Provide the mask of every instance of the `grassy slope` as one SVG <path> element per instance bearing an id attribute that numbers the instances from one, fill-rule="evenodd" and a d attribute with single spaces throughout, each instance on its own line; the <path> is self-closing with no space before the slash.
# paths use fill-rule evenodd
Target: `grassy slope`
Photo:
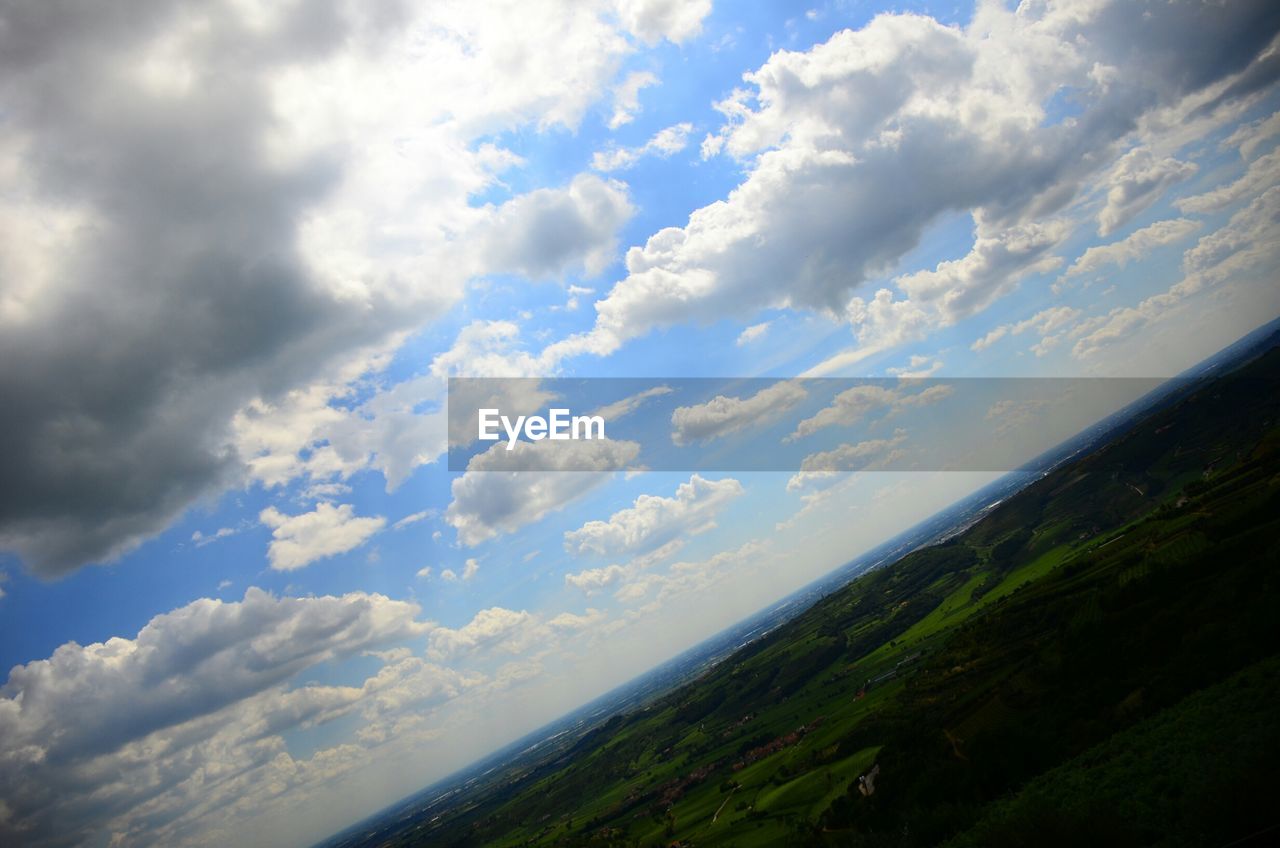
<path id="1" fill-rule="evenodd" d="M 1275 351 L 1243 377 L 1229 377 L 1145 423 L 1101 453 L 1054 473 L 1009 501 L 950 544 L 919 551 L 832 594 L 796 619 L 640 713 L 617 717 L 557 764 L 479 800 L 467 813 L 450 815 L 420 835 L 424 845 L 658 845 L 678 841 L 710 846 L 787 844 L 930 845 L 973 827 L 993 827 L 1012 816 L 1025 826 L 1038 807 L 1029 800 L 1012 814 L 992 805 L 1029 781 L 1280 648 L 1275 632 L 1278 492 L 1277 361 Z M 854 791 L 855 778 L 877 760 L 883 768 L 876 795 L 867 800 Z M 1046 776 L 1029 798 L 1049 797 L 1066 783 Z"/>

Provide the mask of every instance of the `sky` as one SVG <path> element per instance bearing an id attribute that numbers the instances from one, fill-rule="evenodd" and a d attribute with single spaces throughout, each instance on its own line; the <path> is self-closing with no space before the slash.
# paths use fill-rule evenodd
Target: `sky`
<path id="1" fill-rule="evenodd" d="M 0 843 L 40 845 L 307 845 L 528 732 L 794 590 L 995 477 L 990 471 L 830 470 L 818 460 L 795 472 L 646 470 L 615 453 L 604 471 L 496 473 L 448 466 L 447 378 L 723 378 L 874 377 L 888 380 L 883 396 L 849 396 L 803 411 L 781 388 L 727 396 L 719 418 L 692 402 L 670 436 L 709 443 L 767 420 L 798 439 L 880 408 L 880 434 L 844 446 L 846 455 L 882 455 L 906 436 L 890 415 L 914 377 L 1169 377 L 1280 314 L 1280 8 L 1269 2 L 816 3 L 611 0 L 480 2 L 0 0 L 0 669 Z M 992 440 L 1031 419 L 996 403 L 987 414 Z M 616 397 L 639 409 L 663 397 Z"/>

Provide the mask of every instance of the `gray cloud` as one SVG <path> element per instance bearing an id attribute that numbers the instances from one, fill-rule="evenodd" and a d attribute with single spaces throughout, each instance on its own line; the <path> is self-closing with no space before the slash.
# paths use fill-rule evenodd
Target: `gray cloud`
<path id="1" fill-rule="evenodd" d="M 729 123 L 703 143 L 704 156 L 726 152 L 745 161 L 748 175 L 725 199 L 695 211 L 684 226 L 666 228 L 627 253 L 627 276 L 598 304 L 595 329 L 549 347 L 548 357 L 609 353 L 625 341 L 661 325 L 750 315 L 769 307 L 804 308 L 850 318 L 864 346 L 897 342 L 913 334 L 887 324 L 906 321 L 918 329 L 956 321 L 1008 290 L 1017 274 L 1036 269 L 1052 239 L 1036 240 L 993 260 L 982 247 L 1028 241 L 1027 233 L 1061 211 L 1117 162 L 1144 116 L 1247 69 L 1280 28 L 1280 9 L 1266 2 L 1163 4 L 1116 2 L 1087 8 L 1025 5 L 1015 11 L 984 5 L 965 31 L 915 15 L 880 15 L 859 31 L 844 31 L 805 52 L 778 51 L 720 106 Z M 975 253 L 951 270 L 971 269 L 928 303 L 894 301 L 887 288 L 870 300 L 856 294 L 867 282 L 890 271 L 941 215 L 967 211 L 975 217 Z M 1116 226 L 1154 198 L 1147 180 L 1122 187 L 1106 226 Z M 1066 94 L 1084 107 L 1072 120 L 1052 122 L 1048 113 L 1051 98 Z M 1161 170 L 1158 189 L 1172 178 Z"/>
<path id="2" fill-rule="evenodd" d="M 194 502 L 246 477 L 230 421 L 249 402 L 274 403 L 296 386 L 322 378 L 438 315 L 458 298 L 469 275 L 498 269 L 545 276 L 574 265 L 601 267 L 630 208 L 622 188 L 593 176 L 485 209 L 470 208 L 466 199 L 518 159 L 490 147 L 470 149 L 474 135 L 529 122 L 572 124 L 605 88 L 626 42 L 616 36 L 606 8 L 583 7 L 552 14 L 559 35 L 527 62 L 506 62 L 526 45 L 505 31 L 519 24 L 475 9 L 476 21 L 424 22 L 450 51 L 450 25 L 490 44 L 450 66 L 462 79 L 424 88 L 410 63 L 394 66 L 409 77 L 355 83 L 370 96 L 344 100 L 340 86 L 306 88 L 332 70 L 324 63 L 342 50 L 351 75 L 405 47 L 407 5 L 310 2 L 260 9 L 253 20 L 237 5 L 153 1 L 103 4 L 50 0 L 0 8 L 0 273 L 0 542 L 40 575 L 58 575 L 87 562 L 110 560 L 166 526 Z M 495 224 L 523 234 L 490 265 L 477 251 Z M 497 94 L 487 98 L 461 84 L 479 81 Z M 527 21 L 520 37 L 542 37 Z M 413 156 L 396 153 L 403 140 Z"/>
<path id="3" fill-rule="evenodd" d="M 362 696 L 370 696 L 364 709 L 372 719 L 385 712 L 389 685 L 382 672 L 362 687 L 283 686 L 292 676 L 315 665 L 425 633 L 430 627 L 416 620 L 417 605 L 359 592 L 341 597 L 279 598 L 251 588 L 240 603 L 203 599 L 154 618 L 132 639 L 117 638 L 85 646 L 67 642 L 49 658 L 14 667 L 0 693 L 0 795 L 8 810 L 0 834 L 7 844 L 80 844 L 104 830 L 114 830 L 138 842 L 176 844 L 171 825 L 236 799 L 246 779 L 260 778 L 284 752 L 279 733 L 291 727 L 322 721 L 353 709 Z M 458 677 L 434 668 L 417 681 L 417 689 L 440 693 Z"/>

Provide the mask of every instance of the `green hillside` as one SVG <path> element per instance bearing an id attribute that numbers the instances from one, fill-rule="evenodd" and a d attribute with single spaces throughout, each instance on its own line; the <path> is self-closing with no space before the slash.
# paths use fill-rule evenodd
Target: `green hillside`
<path id="1" fill-rule="evenodd" d="M 389 844 L 472 845 L 728 846 L 799 845 L 881 846 L 1073 844 L 1224 845 L 1280 823 L 1264 791 L 1280 741 L 1264 717 L 1275 700 L 1280 604 L 1280 350 L 1144 420 L 1108 447 L 1045 477 L 945 544 L 916 551 L 841 588 L 798 617 L 641 712 L 615 717 L 552 764 L 510 780 Z M 873 794 L 858 791 L 858 777 L 878 765 Z"/>

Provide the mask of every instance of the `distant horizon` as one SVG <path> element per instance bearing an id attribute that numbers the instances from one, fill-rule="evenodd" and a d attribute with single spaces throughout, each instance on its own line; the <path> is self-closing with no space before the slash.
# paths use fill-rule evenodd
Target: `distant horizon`
<path id="1" fill-rule="evenodd" d="M 704 646 L 740 629 L 749 622 L 822 584 L 829 584 L 834 576 L 875 554 L 879 550 L 916 533 L 924 527 L 951 513 L 964 503 L 1016 476 L 1024 476 L 1019 490 L 1032 480 L 1024 479 L 1038 475 L 1032 472 L 1015 469 L 1004 473 L 996 480 L 983 484 L 914 524 L 872 545 L 808 583 L 772 601 L 712 634 L 643 670 L 628 680 L 592 697 L 558 717 L 482 755 L 457 770 L 415 790 L 358 820 L 313 843 L 313 848 L 325 845 L 408 804 L 428 792 L 442 791 L 449 785 L 461 782 L 482 765 L 527 742 L 542 743 L 551 737 L 544 735 L 595 705 L 634 687 L 647 677 L 689 655 L 699 654 Z M 1269 320 L 1179 373 L 1165 378 L 1161 386 L 1200 371 L 1209 363 L 1214 363 L 1242 343 L 1280 334 L 1280 316 Z M 1105 416 L 1048 451 L 1051 455 L 1109 416 Z M 1147 410 L 1146 396 L 1135 402 Z M 848 577 L 852 579 L 865 573 L 865 569 Z M 496 769 L 501 763 L 495 763 L 483 773 Z M 996 505 L 998 501 L 986 506 L 984 510 Z M 892 559 L 881 566 L 892 565 Z"/>

